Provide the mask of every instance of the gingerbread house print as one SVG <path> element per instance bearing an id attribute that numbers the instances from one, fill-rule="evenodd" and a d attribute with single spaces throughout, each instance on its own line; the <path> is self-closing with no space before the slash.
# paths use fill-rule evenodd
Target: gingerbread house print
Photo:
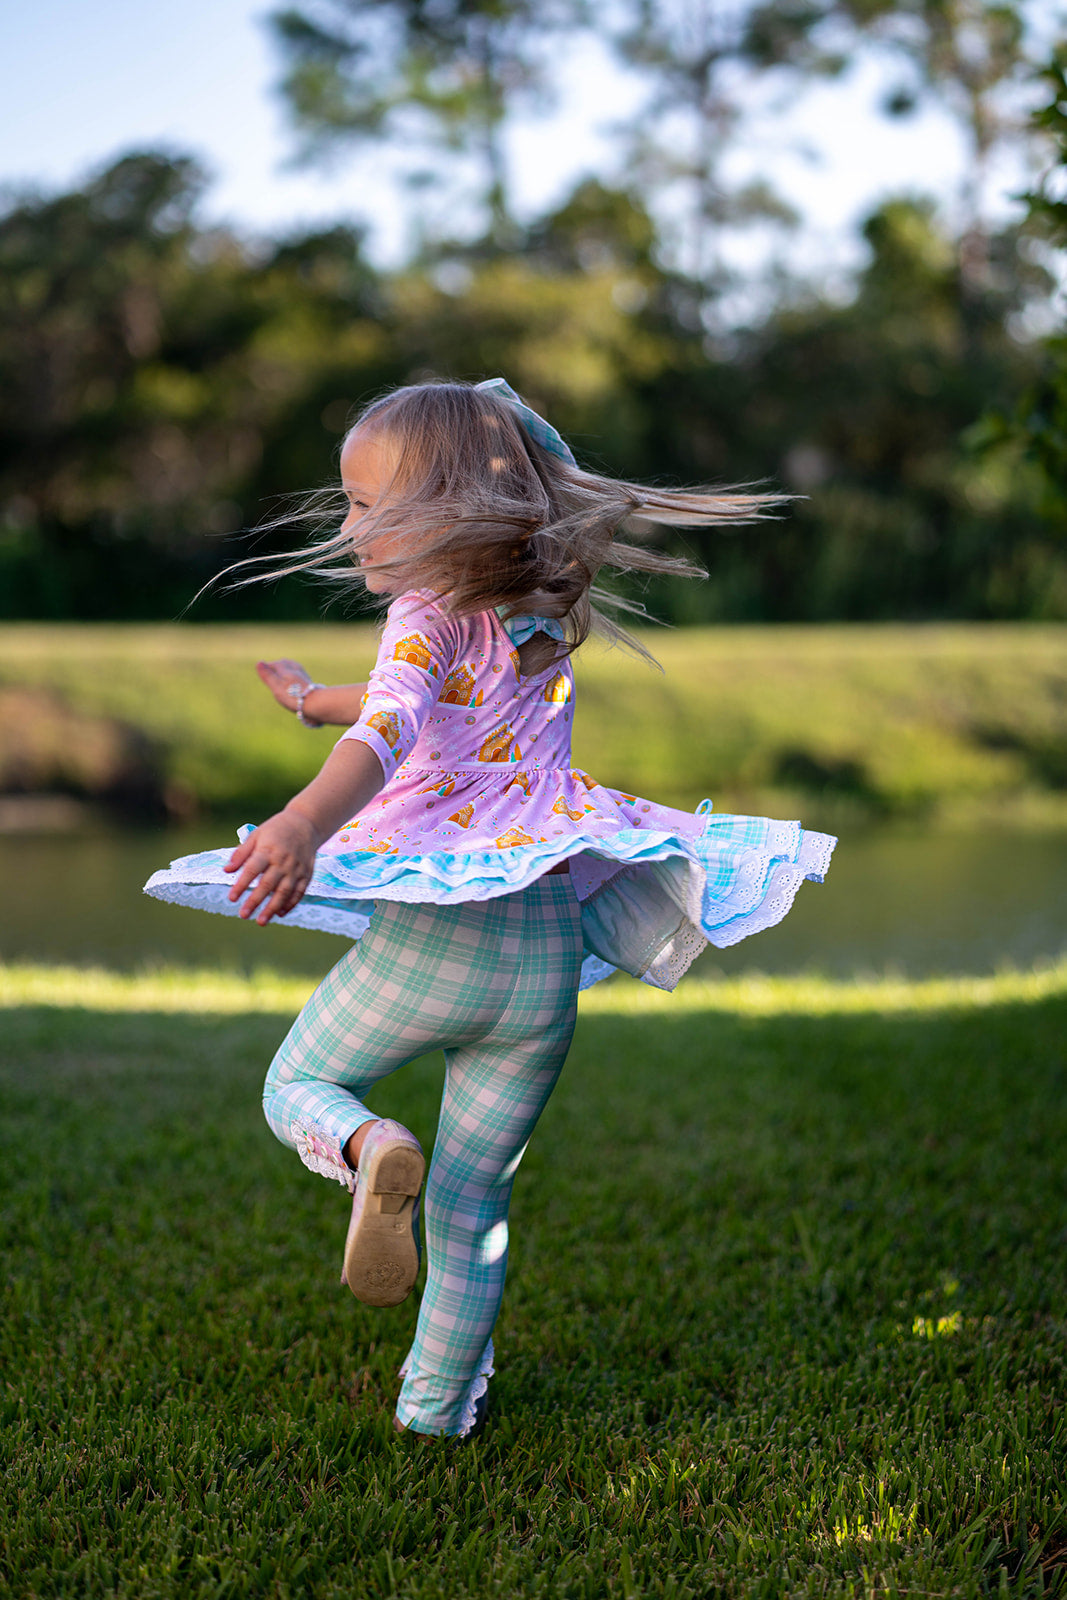
<path id="1" fill-rule="evenodd" d="M 442 798 L 446 798 L 455 790 L 456 774 L 444 773 L 416 792 L 420 794 L 435 793 Z"/>
<path id="2" fill-rule="evenodd" d="M 571 687 L 563 673 L 557 672 L 545 687 L 543 698 L 545 702 L 560 704 L 568 702 L 571 698 Z"/>
<path id="3" fill-rule="evenodd" d="M 437 677 L 437 668 L 432 658 L 428 642 L 422 634 L 416 631 L 397 642 L 394 651 L 394 659 L 422 669 L 432 677 Z"/>
<path id="4" fill-rule="evenodd" d="M 595 809 L 587 804 L 582 810 L 575 810 L 570 808 L 564 796 L 560 795 L 552 806 L 552 812 L 558 815 L 565 815 L 571 820 L 575 822 L 582 820 L 585 815 Z"/>
<path id="5" fill-rule="evenodd" d="M 395 750 L 400 740 L 400 723 L 398 714 L 394 712 L 374 712 L 368 720 L 367 726 L 377 731 L 391 750 Z"/>
<path id="6" fill-rule="evenodd" d="M 486 762 L 498 762 L 517 761 L 521 759 L 521 752 L 515 741 L 514 731 L 509 725 L 503 724 L 491 733 L 479 748 L 478 760 Z"/>
<path id="7" fill-rule="evenodd" d="M 438 702 L 473 707 L 483 703 L 482 691 L 475 692 L 475 675 L 473 670 L 468 664 L 461 664 L 450 672 L 444 682 Z"/>
<path id="8" fill-rule="evenodd" d="M 499 849 L 517 848 L 534 842 L 533 837 L 518 827 L 513 827 L 497 838 L 496 843 Z"/>

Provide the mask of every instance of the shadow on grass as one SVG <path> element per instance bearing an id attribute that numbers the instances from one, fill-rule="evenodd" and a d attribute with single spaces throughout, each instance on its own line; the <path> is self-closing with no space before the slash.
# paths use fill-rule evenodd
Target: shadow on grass
<path id="1" fill-rule="evenodd" d="M 393 1440 L 388 1417 L 417 1305 L 382 1314 L 358 1305 L 336 1284 L 346 1196 L 310 1174 L 270 1137 L 258 1111 L 260 1078 L 287 1024 L 277 1017 L 7 1010 L 0 1045 L 5 1113 L 5 1465 L 18 1539 L 4 1555 L 11 1593 L 52 1592 L 59 1572 L 72 1593 L 221 1594 L 341 1593 L 357 1539 L 363 1594 L 842 1594 L 866 1572 L 900 1591 L 1037 1594 L 1064 1580 L 1064 1317 L 1065 999 L 949 1013 L 756 1018 L 722 1013 L 588 1014 L 515 1186 L 509 1287 L 499 1328 L 494 1430 L 481 1445 L 460 1453 Z M 442 1067 L 429 1057 L 382 1085 L 373 1103 L 432 1142 Z"/>

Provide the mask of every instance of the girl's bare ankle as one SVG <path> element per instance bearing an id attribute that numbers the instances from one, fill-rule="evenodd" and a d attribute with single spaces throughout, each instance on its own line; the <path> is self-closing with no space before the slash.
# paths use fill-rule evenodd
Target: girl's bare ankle
<path id="1" fill-rule="evenodd" d="M 350 1136 L 344 1147 L 343 1153 L 347 1162 L 354 1170 L 358 1168 L 360 1154 L 366 1138 L 375 1125 L 376 1121 L 368 1121 L 361 1124 L 359 1128 Z"/>

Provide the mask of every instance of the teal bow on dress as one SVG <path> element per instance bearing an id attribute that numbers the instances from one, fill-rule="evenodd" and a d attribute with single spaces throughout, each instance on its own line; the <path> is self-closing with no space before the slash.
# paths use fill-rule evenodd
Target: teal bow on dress
<path id="1" fill-rule="evenodd" d="M 501 615 L 504 608 L 496 607 L 497 613 L 516 650 L 539 630 L 558 642 L 566 644 L 566 636 L 562 623 L 557 619 L 531 614 L 522 615 L 505 618 Z"/>

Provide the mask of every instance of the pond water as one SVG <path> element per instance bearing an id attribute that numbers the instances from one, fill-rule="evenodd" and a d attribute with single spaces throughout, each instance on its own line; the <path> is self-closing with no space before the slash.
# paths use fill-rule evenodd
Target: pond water
<path id="1" fill-rule="evenodd" d="M 1056 959 L 1067 950 L 1067 833 L 993 831 L 967 834 L 868 830 L 842 838 L 826 885 L 803 885 L 793 912 L 782 925 L 728 951 L 708 951 L 694 970 L 735 972 L 754 969 L 775 973 L 814 970 L 836 976 L 892 970 L 910 976 L 958 972 L 980 973 Z M 0 835 L 0 881 L 3 885 L 0 959 L 102 965 L 126 971 L 161 962 L 251 971 L 263 965 L 302 974 L 321 974 L 343 953 L 347 943 L 337 937 L 273 925 L 263 929 L 148 899 L 139 891 L 152 870 L 178 855 L 225 842 L 229 831 L 216 825 L 209 830 Z"/>

